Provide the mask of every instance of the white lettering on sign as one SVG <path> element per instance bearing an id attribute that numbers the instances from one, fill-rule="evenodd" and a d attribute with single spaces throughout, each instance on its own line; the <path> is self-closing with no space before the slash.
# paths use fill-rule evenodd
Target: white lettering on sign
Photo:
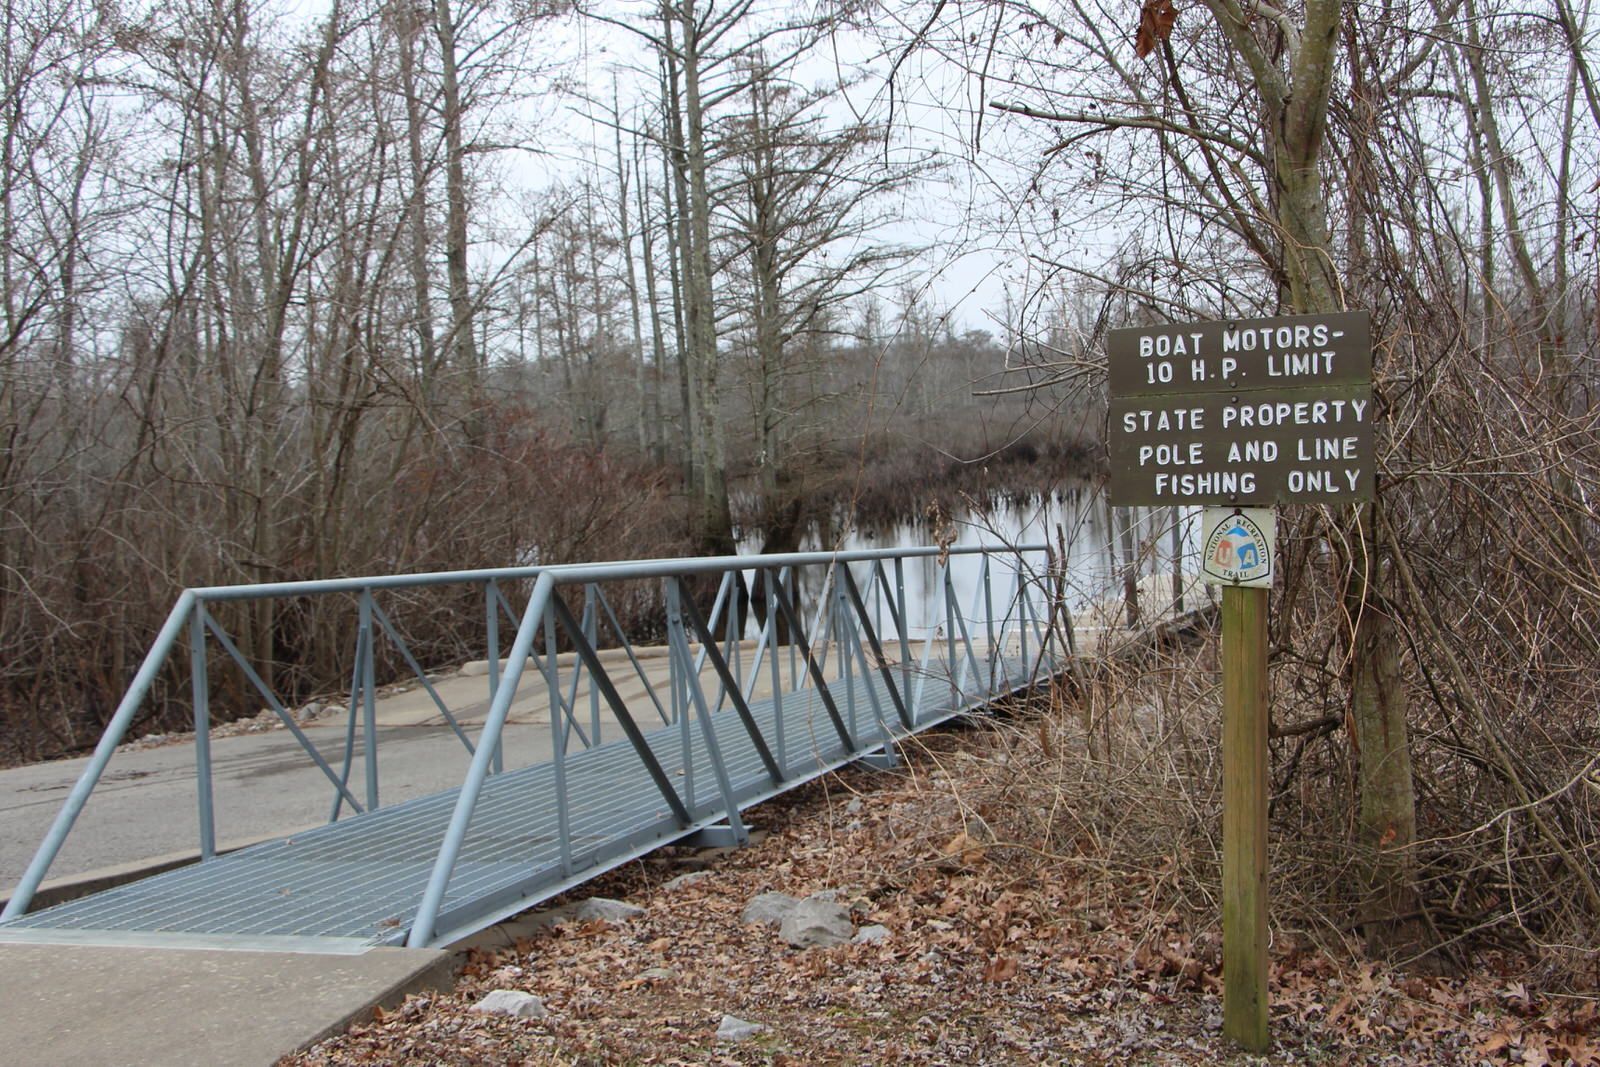
<path id="1" fill-rule="evenodd" d="M 1165 358 L 1173 356 L 1193 356 L 1199 354 L 1202 334 L 1196 332 L 1187 334 L 1162 334 L 1141 336 L 1137 344 L 1140 358 Z"/>
<path id="2" fill-rule="evenodd" d="M 1319 352 L 1287 353 L 1268 355 L 1267 360 L 1267 374 L 1272 377 L 1296 377 L 1300 376 L 1333 375 L 1334 351 Z"/>
<path id="3" fill-rule="evenodd" d="M 1251 352 L 1273 348 L 1284 350 L 1292 349 L 1323 348 L 1329 343 L 1330 333 L 1327 323 L 1270 326 L 1224 329 L 1222 333 L 1223 352 L 1243 351 Z"/>
<path id="4" fill-rule="evenodd" d="M 1319 425 L 1349 421 L 1358 423 L 1363 421 L 1368 400 L 1332 400 L 1246 404 L 1224 409 L 1222 415 L 1223 428 L 1250 427 L 1265 428 L 1283 425 Z"/>
<path id="5" fill-rule="evenodd" d="M 1183 408 L 1155 411 L 1148 409 L 1124 412 L 1122 420 L 1124 432 L 1131 433 L 1145 431 L 1170 432 L 1176 430 L 1199 430 L 1204 428 L 1204 408 Z"/>
<path id="6" fill-rule="evenodd" d="M 1175 474 L 1159 473 L 1154 474 L 1155 491 L 1158 496 L 1170 496 L 1189 497 L 1199 494 L 1235 497 L 1247 497 L 1256 491 L 1256 474 L 1250 471 L 1210 471 L 1212 472 Z"/>
<path id="7" fill-rule="evenodd" d="M 1374 403 L 1370 382 L 1370 317 L 1364 311 L 1324 315 L 1171 324 L 1114 330 L 1107 336 L 1109 493 L 1119 505 L 1224 504 L 1231 510 L 1273 501 L 1369 499 L 1374 491 L 1374 422 L 1383 411 Z"/>
<path id="8" fill-rule="evenodd" d="M 1232 463 L 1251 462 L 1259 463 L 1264 462 L 1269 463 L 1276 460 L 1279 452 L 1278 442 L 1270 440 L 1253 440 L 1239 441 L 1235 440 L 1229 443 L 1228 461 Z"/>
<path id="9" fill-rule="evenodd" d="M 1316 460 L 1353 460 L 1357 458 L 1358 437 L 1343 437 L 1341 438 L 1300 438 L 1296 440 L 1297 459 L 1301 461 Z"/>
<path id="10" fill-rule="evenodd" d="M 1173 444 L 1141 445 L 1139 449 L 1138 462 L 1140 466 L 1144 466 L 1153 459 L 1157 465 L 1170 466 L 1197 466 L 1203 463 L 1203 446 L 1201 442 L 1190 442 L 1186 446 Z"/>
<path id="11" fill-rule="evenodd" d="M 1320 492 L 1332 495 L 1355 491 L 1360 478 L 1360 468 L 1303 470 L 1297 468 L 1289 471 L 1287 477 L 1288 488 L 1293 492 Z"/>

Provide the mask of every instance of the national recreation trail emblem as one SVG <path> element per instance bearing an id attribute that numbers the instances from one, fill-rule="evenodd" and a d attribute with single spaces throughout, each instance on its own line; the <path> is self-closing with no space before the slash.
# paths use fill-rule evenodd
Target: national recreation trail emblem
<path id="1" fill-rule="evenodd" d="M 1204 581 L 1209 584 L 1262 587 L 1270 587 L 1275 546 L 1275 511 L 1269 508 L 1207 507 L 1204 514 L 1205 536 L 1202 547 L 1202 568 Z"/>

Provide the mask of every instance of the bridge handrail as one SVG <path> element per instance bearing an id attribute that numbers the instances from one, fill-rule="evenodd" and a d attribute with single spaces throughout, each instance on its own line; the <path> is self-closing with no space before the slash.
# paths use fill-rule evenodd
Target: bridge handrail
<path id="1" fill-rule="evenodd" d="M 1020 554 L 1044 552 L 1051 547 L 1046 543 L 1017 545 L 997 544 L 821 551 L 711 557 L 662 557 L 644 560 L 557 564 L 292 581 L 188 588 L 183 592 L 206 602 L 224 602 L 287 596 L 307 596 L 502 580 L 535 580 L 546 571 L 553 572 L 559 585 L 580 581 L 619 580 L 690 573 L 716 573 L 724 571 L 828 563 L 841 563 L 993 553 Z"/>

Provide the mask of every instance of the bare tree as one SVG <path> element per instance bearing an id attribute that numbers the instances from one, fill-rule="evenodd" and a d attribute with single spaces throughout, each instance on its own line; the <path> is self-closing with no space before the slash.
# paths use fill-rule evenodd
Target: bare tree
<path id="1" fill-rule="evenodd" d="M 1322 716 L 1322 731 L 1349 725 L 1356 847 L 1366 891 L 1360 916 L 1374 948 L 1407 946 L 1424 937 L 1414 726 L 1420 692 L 1439 721 L 1452 721 L 1456 708 L 1424 679 L 1455 668 L 1435 617 L 1446 588 L 1457 613 L 1475 610 L 1445 569 L 1417 578 L 1419 560 L 1450 558 L 1487 500 L 1520 495 L 1514 484 L 1463 471 L 1432 419 L 1482 428 L 1520 417 L 1548 466 L 1536 480 L 1545 506 L 1561 516 L 1542 540 L 1575 576 L 1590 573 L 1594 516 L 1562 435 L 1589 433 L 1594 414 L 1588 401 L 1550 404 L 1566 390 L 1571 343 L 1555 345 L 1556 293 L 1565 254 L 1535 234 L 1561 231 L 1570 250 L 1576 218 L 1566 203 L 1574 169 L 1595 170 L 1595 140 L 1537 102 L 1586 86 L 1580 34 L 1552 29 L 1509 7 L 1442 3 L 1379 17 L 1360 5 L 1317 0 L 1277 8 L 1204 0 L 1202 10 L 1145 4 L 1132 47 L 1089 6 L 941 5 L 933 18 L 909 21 L 934 48 L 963 62 L 988 110 L 1026 119 L 1025 125 L 976 127 L 992 143 L 1034 133 L 1038 163 L 1020 174 L 1011 225 L 1028 233 L 1032 261 L 1046 278 L 1077 277 L 1132 313 L 1163 319 L 1370 307 L 1378 328 L 1377 387 L 1384 423 L 1379 504 L 1342 513 L 1296 508 L 1285 529 L 1300 565 L 1286 585 L 1278 632 L 1282 648 L 1328 641 L 1346 698 L 1343 714 Z M 1592 911 L 1600 911 L 1591 865 L 1579 858 L 1592 827 L 1564 798 L 1542 812 L 1496 719 L 1474 704 L 1479 748 L 1513 805 L 1532 804 L 1531 827 Z M 1565 134 L 1573 153 L 1541 175 L 1518 168 L 1521 152 Z M 1482 630 L 1494 660 L 1516 661 L 1530 630 Z M 1069 247 L 1081 231 L 1117 234 L 1113 254 L 1097 262 Z M 1304 589 L 1313 567 L 1335 580 L 1339 598 Z M 1083 362 L 1061 358 L 1048 369 L 1063 378 L 1085 373 Z M 1539 594 L 1544 615 L 1573 592 L 1552 587 Z M 1568 742 L 1547 734 L 1549 759 L 1565 762 Z M 1481 439 L 1473 445 L 1521 468 L 1504 448 Z M 1452 477 L 1467 478 L 1477 505 L 1467 505 Z M 1451 185 L 1461 169 L 1471 174 L 1468 198 Z M 1502 721 L 1524 721 L 1509 701 L 1498 710 Z M 1563 640 L 1586 646 L 1589 637 L 1574 629 Z"/>
<path id="2" fill-rule="evenodd" d="M 803 396 L 793 387 L 804 356 L 815 353 L 810 341 L 831 334 L 837 310 L 887 283 L 892 271 L 909 259 L 913 251 L 872 239 L 886 219 L 885 198 L 925 173 L 929 161 L 919 156 L 883 163 L 884 129 L 860 123 L 840 129 L 828 124 L 824 112 L 838 101 L 843 85 L 807 91 L 785 79 L 785 71 L 764 69 L 755 56 L 742 113 L 730 122 L 721 147 L 736 174 L 721 199 L 727 216 L 727 234 L 741 262 L 741 320 L 748 323 L 746 383 L 754 428 L 757 482 L 768 517 L 762 524 L 768 551 L 793 550 L 798 544 L 798 498 L 792 486 L 791 423 L 822 395 Z"/>

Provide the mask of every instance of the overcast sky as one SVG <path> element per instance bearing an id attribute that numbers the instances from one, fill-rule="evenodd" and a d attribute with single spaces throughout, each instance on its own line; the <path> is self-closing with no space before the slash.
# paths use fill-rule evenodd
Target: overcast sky
<path id="1" fill-rule="evenodd" d="M 900 70 L 894 101 L 894 137 L 898 146 L 941 153 L 951 164 L 939 178 L 904 190 L 892 213 L 902 221 L 881 231 L 882 240 L 930 249 L 915 265 L 914 278 L 937 306 L 950 310 L 957 330 L 977 328 L 1001 332 L 992 320 L 1005 306 L 1007 289 L 1018 295 L 1029 282 L 1030 267 L 1015 239 L 994 231 L 994 222 L 1010 213 L 1001 186 L 1016 179 L 1015 170 L 995 155 L 972 156 L 972 110 L 962 76 L 955 67 L 932 56 L 911 55 Z M 543 96 L 535 106 L 547 112 L 538 118 L 545 154 L 523 157 L 515 168 L 515 183 L 531 190 L 576 177 L 597 164 L 609 171 L 614 150 L 612 130 L 592 118 L 596 110 L 580 93 L 595 96 L 607 110 L 615 80 L 623 109 L 654 99 L 653 58 L 643 44 L 626 31 L 574 16 L 549 27 L 545 38 L 551 76 L 566 77 L 579 92 L 559 97 Z M 836 112 L 841 124 L 853 116 L 883 119 L 888 113 L 887 75 L 893 61 L 884 41 L 858 32 L 842 32 L 825 41 L 797 70 L 796 81 L 815 86 L 854 74 L 859 77 Z M 639 4 L 606 4 L 607 11 L 642 10 Z"/>

